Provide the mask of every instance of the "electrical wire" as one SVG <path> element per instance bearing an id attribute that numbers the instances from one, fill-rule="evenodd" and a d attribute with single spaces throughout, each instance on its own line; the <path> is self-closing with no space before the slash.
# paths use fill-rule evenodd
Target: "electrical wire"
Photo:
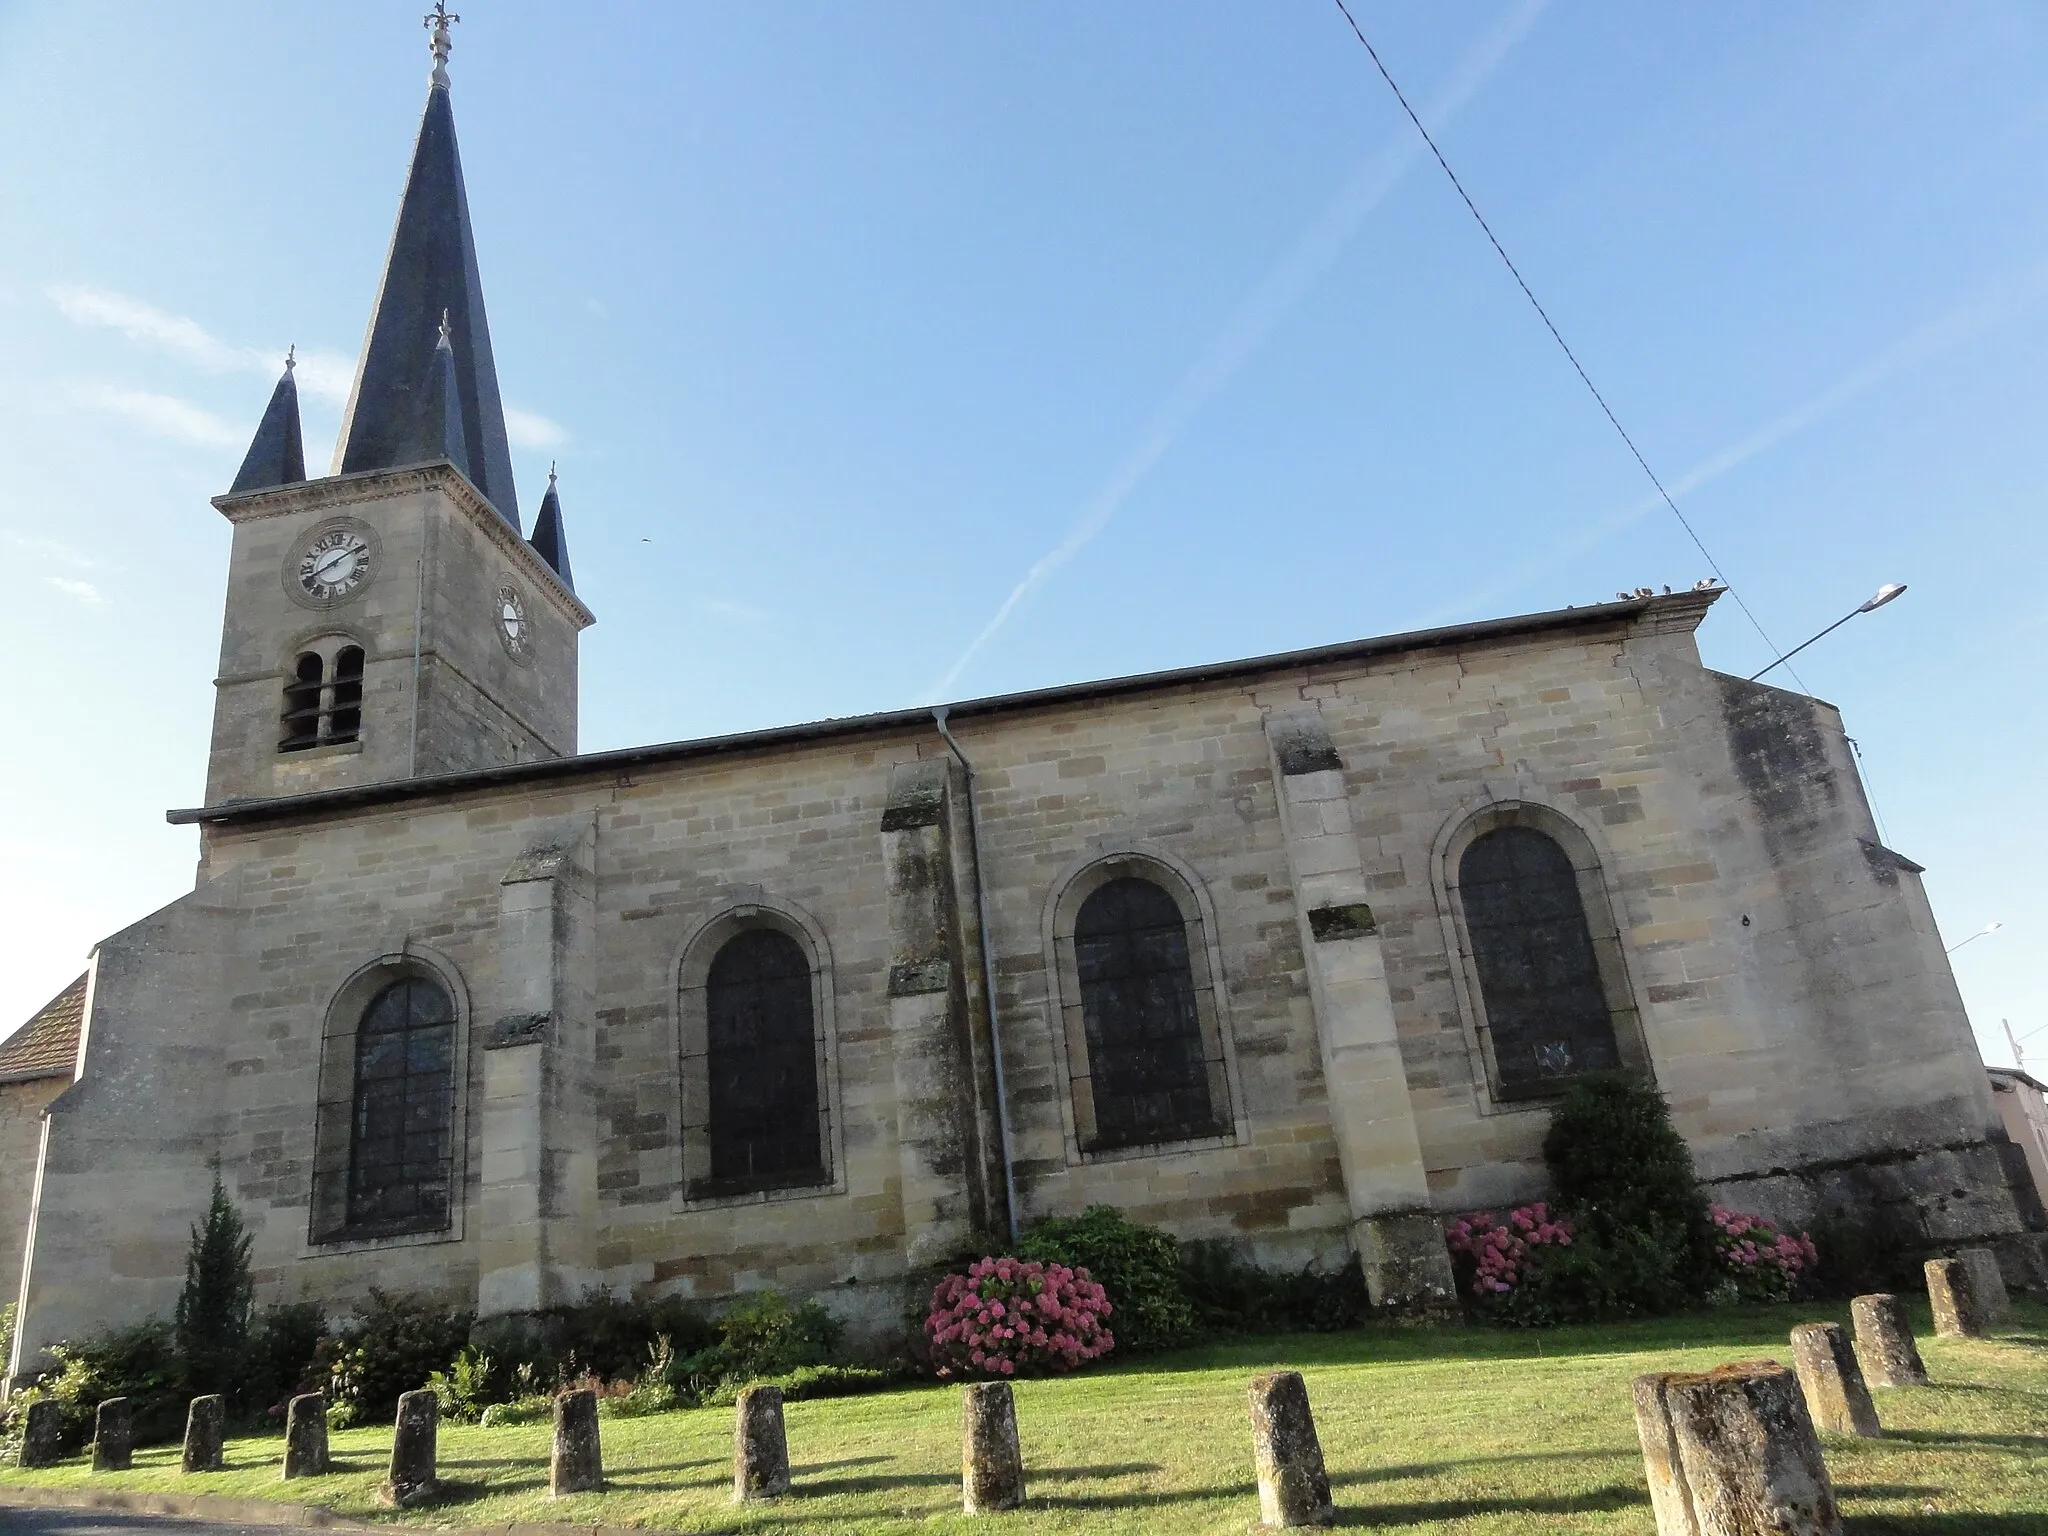
<path id="1" fill-rule="evenodd" d="M 1460 198 L 1542 322 L 1664 503 L 1705 559 L 1715 575 L 1778 661 L 1782 661 L 1783 653 L 1744 600 L 1641 452 L 1523 277 L 1363 31 L 1344 0 L 1333 1 Z M 1809 695 L 1811 690 L 1788 664 L 1785 669 Z"/>

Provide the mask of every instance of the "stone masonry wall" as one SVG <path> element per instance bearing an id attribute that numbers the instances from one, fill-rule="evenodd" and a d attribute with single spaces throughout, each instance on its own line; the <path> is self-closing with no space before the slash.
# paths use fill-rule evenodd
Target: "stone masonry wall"
<path id="1" fill-rule="evenodd" d="M 44 1108 L 69 1085 L 69 1077 L 57 1076 L 0 1084 L 0 1168 L 6 1171 L 0 1179 L 0 1307 L 15 1301 L 25 1252 L 42 1135 Z"/>

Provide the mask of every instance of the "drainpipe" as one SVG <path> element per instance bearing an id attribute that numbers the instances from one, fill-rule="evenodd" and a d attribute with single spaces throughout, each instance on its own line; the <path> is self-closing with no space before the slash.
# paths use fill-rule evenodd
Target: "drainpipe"
<path id="1" fill-rule="evenodd" d="M 1008 1108 L 1002 1040 L 998 1008 L 996 972 L 989 917 L 985 867 L 975 791 L 975 771 L 946 724 L 950 706 L 936 706 L 933 711 L 935 727 L 965 775 L 970 842 L 975 871 L 974 890 L 976 916 L 982 959 L 985 996 L 993 1058 L 1001 1160 L 1003 1169 L 1009 1236 L 1013 1249 L 1020 1237 L 1018 1196 L 1015 1182 L 1012 1133 Z"/>

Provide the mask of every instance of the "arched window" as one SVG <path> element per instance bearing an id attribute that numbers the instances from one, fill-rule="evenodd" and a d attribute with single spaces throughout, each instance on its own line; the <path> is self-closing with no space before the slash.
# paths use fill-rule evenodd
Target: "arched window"
<path id="1" fill-rule="evenodd" d="M 283 690 L 281 753 L 355 741 L 360 737 L 365 656 L 362 646 L 344 644 L 332 652 L 331 665 L 324 651 L 335 643 L 328 640 L 320 649 L 310 649 L 297 656 Z"/>
<path id="2" fill-rule="evenodd" d="M 1622 1066 L 1612 1006 L 1575 865 L 1558 841 L 1530 824 L 1505 824 L 1479 834 L 1466 846 L 1457 864 L 1457 888 L 1500 1095 L 1508 1099 L 1553 1091 L 1578 1074 Z"/>
<path id="3" fill-rule="evenodd" d="M 456 1013 L 447 991 L 428 977 L 410 976 L 383 987 L 370 1002 L 357 1026 L 344 1236 L 381 1235 L 446 1229 L 450 1219 Z"/>
<path id="4" fill-rule="evenodd" d="M 1126 875 L 1099 884 L 1080 905 L 1071 935 L 1084 1029 L 1092 1124 L 1083 1140 L 1088 1151 L 1180 1141 L 1223 1133 L 1199 1008 L 1185 916 L 1171 895 L 1152 880 Z"/>
<path id="5" fill-rule="evenodd" d="M 705 996 L 708 1109 L 708 1182 L 703 1191 L 732 1193 L 822 1182 L 826 1176 L 821 1141 L 820 1103 L 811 965 L 798 941 L 775 927 L 748 927 L 721 945 L 709 967 Z"/>

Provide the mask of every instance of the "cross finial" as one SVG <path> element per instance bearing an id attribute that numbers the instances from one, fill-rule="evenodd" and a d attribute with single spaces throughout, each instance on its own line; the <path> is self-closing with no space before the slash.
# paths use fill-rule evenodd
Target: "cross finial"
<path id="1" fill-rule="evenodd" d="M 448 309 L 444 307 L 440 320 L 438 336 L 438 345 L 452 347 L 452 334 Z"/>
<path id="2" fill-rule="evenodd" d="M 556 461 L 551 459 L 549 474 L 549 481 L 551 489 L 555 485 L 557 477 L 556 470 Z"/>
<path id="3" fill-rule="evenodd" d="M 430 79 L 433 85 L 445 89 L 450 85 L 446 67 L 452 50 L 452 41 L 449 29 L 451 24 L 461 20 L 459 14 L 448 12 L 445 0 L 434 0 L 434 9 L 423 17 L 423 26 L 431 32 L 430 50 L 435 62 Z"/>
<path id="4" fill-rule="evenodd" d="M 285 370 L 289 375 L 295 368 L 295 343 L 288 347 L 287 357 L 284 364 Z"/>

